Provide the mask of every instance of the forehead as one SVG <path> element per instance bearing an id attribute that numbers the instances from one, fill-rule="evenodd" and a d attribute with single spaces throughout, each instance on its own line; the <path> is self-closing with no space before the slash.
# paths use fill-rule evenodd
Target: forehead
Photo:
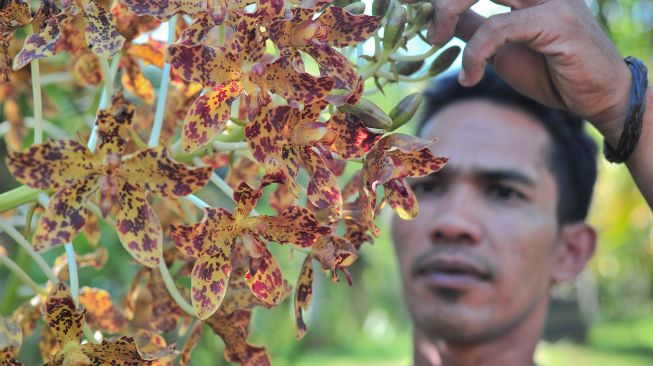
<path id="1" fill-rule="evenodd" d="M 432 149 L 436 154 L 449 157 L 448 167 L 453 168 L 457 171 L 472 170 L 517 170 L 537 181 L 544 174 L 549 172 L 548 167 L 551 148 L 551 139 L 545 128 L 531 115 L 516 107 L 501 105 L 494 102 L 480 99 L 472 99 L 455 103 L 442 109 L 429 120 L 421 131 L 421 137 L 428 139 L 439 139 L 437 143 L 432 145 Z"/>

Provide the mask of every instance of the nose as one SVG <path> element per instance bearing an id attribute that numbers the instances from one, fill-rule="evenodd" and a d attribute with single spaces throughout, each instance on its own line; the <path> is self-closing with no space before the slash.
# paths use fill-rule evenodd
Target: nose
<path id="1" fill-rule="evenodd" d="M 439 201 L 430 223 L 430 239 L 433 244 L 468 244 L 472 245 L 480 242 L 481 234 L 481 213 L 482 207 L 476 198 L 472 190 L 468 190 L 461 187 L 456 188 L 451 188 Z"/>

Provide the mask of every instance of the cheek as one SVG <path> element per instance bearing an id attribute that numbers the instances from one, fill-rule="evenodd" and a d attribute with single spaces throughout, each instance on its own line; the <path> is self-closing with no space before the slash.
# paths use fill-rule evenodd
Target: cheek
<path id="1" fill-rule="evenodd" d="M 512 303 L 516 307 L 521 307 L 544 296 L 548 293 L 555 256 L 555 251 L 557 239 L 557 224 L 549 219 L 544 217 L 531 216 L 530 218 L 521 220 L 511 220 L 511 225 L 505 227 L 503 236 L 505 240 L 500 239 L 492 241 L 495 246 L 494 251 L 501 254 L 501 259 L 498 264 L 500 276 L 497 283 L 499 296 L 503 304 Z"/>

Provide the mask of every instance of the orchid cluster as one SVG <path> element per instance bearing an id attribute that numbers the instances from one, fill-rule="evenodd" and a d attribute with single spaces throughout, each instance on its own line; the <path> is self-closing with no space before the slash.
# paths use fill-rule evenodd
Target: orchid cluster
<path id="1" fill-rule="evenodd" d="M 408 95 L 388 114 L 365 97 L 389 84 L 424 80 L 446 69 L 461 52 L 456 46 L 440 53 L 427 69 L 422 66 L 438 49 L 419 55 L 407 55 L 409 41 L 423 37 L 432 9 L 430 3 L 402 4 L 393 0 L 376 0 L 367 15 L 364 3 L 333 4 L 331 0 L 41 0 L 35 12 L 25 0 L 0 0 L 0 101 L 4 108 L 8 171 L 25 186 L 0 194 L 0 228 L 25 249 L 49 278 L 46 284 L 37 284 L 11 260 L 1 245 L 0 260 L 33 289 L 35 296 L 9 316 L 0 317 L 0 365 L 20 365 L 18 355 L 23 338 L 32 334 L 40 321 L 46 322 L 38 345 L 45 365 L 189 365 L 191 351 L 201 338 L 203 322 L 225 341 L 225 359 L 241 365 L 271 365 L 266 348 L 248 344 L 250 319 L 254 307 L 272 308 L 293 296 L 298 340 L 308 331 L 302 313 L 310 307 L 315 261 L 335 283 L 343 277 L 351 284 L 348 268 L 356 262 L 361 246 L 381 233 L 374 219 L 386 202 L 404 220 L 418 215 L 417 201 L 405 178 L 429 175 L 441 169 L 448 159 L 432 155 L 429 141 L 394 131 L 412 119 L 422 101 L 419 94 Z M 75 138 L 43 119 L 43 114 L 57 114 L 57 105 L 41 98 L 40 64 L 53 73 L 69 75 L 81 93 L 96 91 L 88 129 L 81 128 Z M 111 253 L 101 245 L 100 222 L 111 227 L 140 270 L 124 295 L 123 306 L 115 306 L 107 290 L 79 286 L 77 267 L 101 268 Z M 295 286 L 290 285 L 271 249 L 275 243 L 306 255 Z M 211 183 L 233 200 L 233 205 L 210 205 L 200 198 Z M 71 244 L 81 233 L 93 246 L 93 251 L 80 256 Z M 28 79 L 32 79 L 33 118 L 24 116 L 20 104 L 29 99 Z M 50 265 L 39 254 L 63 246 L 67 250 Z M 265 194 L 272 214 L 258 214 L 256 207 Z M 153 32 L 168 28 L 168 42 L 153 39 Z M 24 234 L 13 228 L 18 217 L 24 217 Z M 364 54 L 364 44 L 373 48 L 373 55 Z M 162 80 L 153 83 L 152 69 Z M 44 126 L 50 138 L 43 142 Z"/>

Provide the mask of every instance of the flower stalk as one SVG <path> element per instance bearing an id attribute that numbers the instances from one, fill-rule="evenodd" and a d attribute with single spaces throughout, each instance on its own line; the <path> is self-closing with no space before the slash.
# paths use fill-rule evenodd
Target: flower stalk
<path id="1" fill-rule="evenodd" d="M 59 281 L 48 265 L 42 257 L 34 250 L 32 246 L 14 227 L 10 225 L 4 220 L 0 220 L 0 228 L 25 250 L 36 263 L 46 276 L 52 283 L 58 283 Z"/>

